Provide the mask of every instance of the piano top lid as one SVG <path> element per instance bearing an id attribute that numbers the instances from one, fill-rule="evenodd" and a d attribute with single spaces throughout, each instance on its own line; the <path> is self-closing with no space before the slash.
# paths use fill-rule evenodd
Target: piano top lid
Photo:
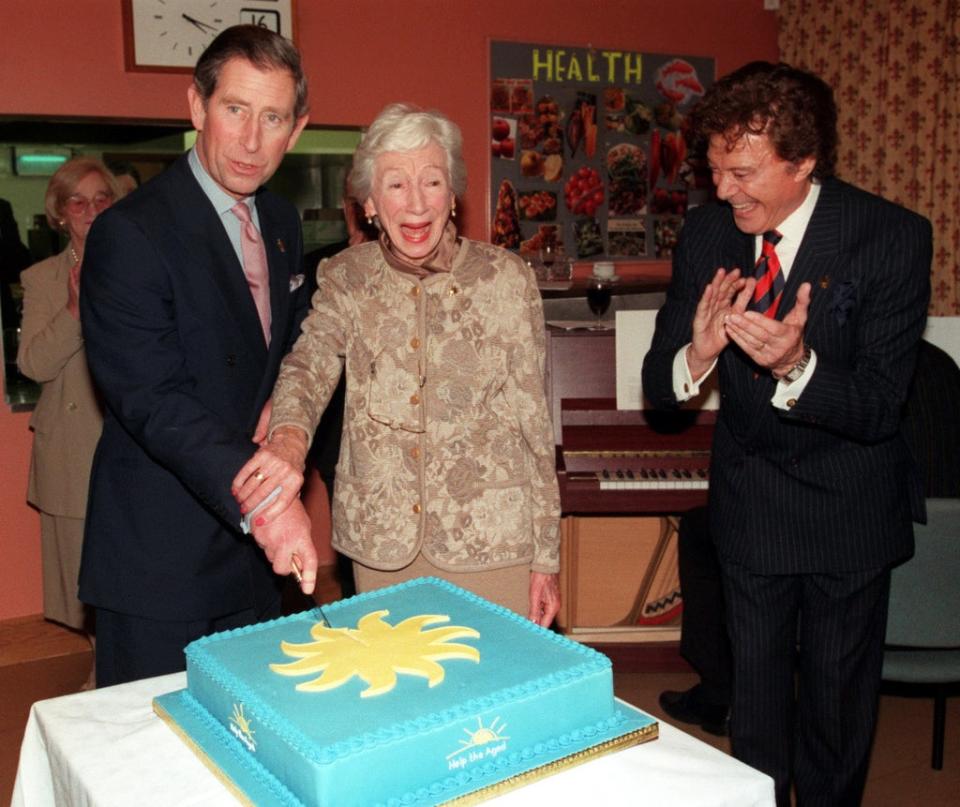
<path id="1" fill-rule="evenodd" d="M 709 452 L 716 418 L 716 410 L 616 410 L 616 399 L 566 399 L 561 400 L 561 450 L 565 453 L 576 451 L 621 451 L 628 452 L 651 451 L 670 453 Z"/>

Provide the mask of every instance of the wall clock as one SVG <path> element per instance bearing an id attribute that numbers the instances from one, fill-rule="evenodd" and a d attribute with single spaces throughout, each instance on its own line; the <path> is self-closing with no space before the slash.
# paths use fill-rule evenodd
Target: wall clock
<path id="1" fill-rule="evenodd" d="M 278 32 L 289 39 L 294 40 L 293 0 L 123 0 L 125 59 L 127 71 L 192 72 L 198 58 L 207 45 L 225 28 L 238 24 L 256 24 Z"/>

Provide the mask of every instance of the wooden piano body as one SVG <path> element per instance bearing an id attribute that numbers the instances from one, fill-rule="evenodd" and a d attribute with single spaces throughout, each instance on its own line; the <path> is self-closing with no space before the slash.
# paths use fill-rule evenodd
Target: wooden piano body
<path id="1" fill-rule="evenodd" d="M 558 622 L 571 637 L 597 645 L 609 653 L 611 647 L 679 641 L 680 599 L 676 535 L 677 515 L 706 503 L 710 444 L 715 413 L 692 410 L 672 413 L 616 410 L 615 345 L 614 332 L 566 332 L 548 329 L 547 391 L 554 418 L 558 475 L 563 509 L 561 571 L 564 604 Z"/>

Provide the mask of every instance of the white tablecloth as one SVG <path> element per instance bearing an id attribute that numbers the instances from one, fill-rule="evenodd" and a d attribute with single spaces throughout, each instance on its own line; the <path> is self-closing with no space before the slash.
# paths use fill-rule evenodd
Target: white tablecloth
<path id="1" fill-rule="evenodd" d="M 228 790 L 151 710 L 153 696 L 185 687 L 185 673 L 176 674 L 34 703 L 25 732 L 11 807 L 131 807 L 178 807 L 185 804 L 209 807 L 234 807 L 237 803 Z M 498 807 L 545 805 L 681 805 L 685 807 L 773 807 L 774 799 L 772 779 L 661 721 L 659 739 L 594 760 L 490 801 Z"/>

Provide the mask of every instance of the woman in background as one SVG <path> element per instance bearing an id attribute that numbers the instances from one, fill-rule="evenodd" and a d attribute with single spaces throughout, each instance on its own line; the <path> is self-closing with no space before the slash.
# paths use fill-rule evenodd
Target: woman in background
<path id="1" fill-rule="evenodd" d="M 102 415 L 87 368 L 79 317 L 79 282 L 85 241 L 92 222 L 119 195 L 114 177 L 99 160 L 79 156 L 63 164 L 50 179 L 45 199 L 45 212 L 50 226 L 63 232 L 69 239 L 65 250 L 24 270 L 21 276 L 24 293 L 20 343 L 17 360 L 20 372 L 41 384 L 41 394 L 30 421 L 34 436 L 27 500 L 40 510 L 43 581 L 44 617 L 91 636 L 90 613 L 77 597 L 78 578 L 89 477 L 94 450 L 101 431 Z"/>
<path id="2" fill-rule="evenodd" d="M 284 361 L 274 392 L 270 439 L 238 473 L 233 489 L 246 512 L 280 484 L 284 490 L 276 503 L 262 512 L 265 520 L 294 505 L 309 440 L 342 372 L 346 375 L 346 405 L 333 508 L 333 547 L 353 559 L 357 590 L 362 592 L 426 574 L 443 577 L 548 626 L 559 609 L 559 497 L 555 473 L 554 444 L 543 383 L 545 337 L 541 302 L 534 275 L 518 257 L 500 248 L 459 237 L 455 223 L 456 197 L 466 189 L 460 129 L 440 114 L 397 103 L 386 108 L 371 125 L 355 154 L 350 189 L 380 228 L 379 241 L 348 248 L 327 262 L 299 341 Z"/>

